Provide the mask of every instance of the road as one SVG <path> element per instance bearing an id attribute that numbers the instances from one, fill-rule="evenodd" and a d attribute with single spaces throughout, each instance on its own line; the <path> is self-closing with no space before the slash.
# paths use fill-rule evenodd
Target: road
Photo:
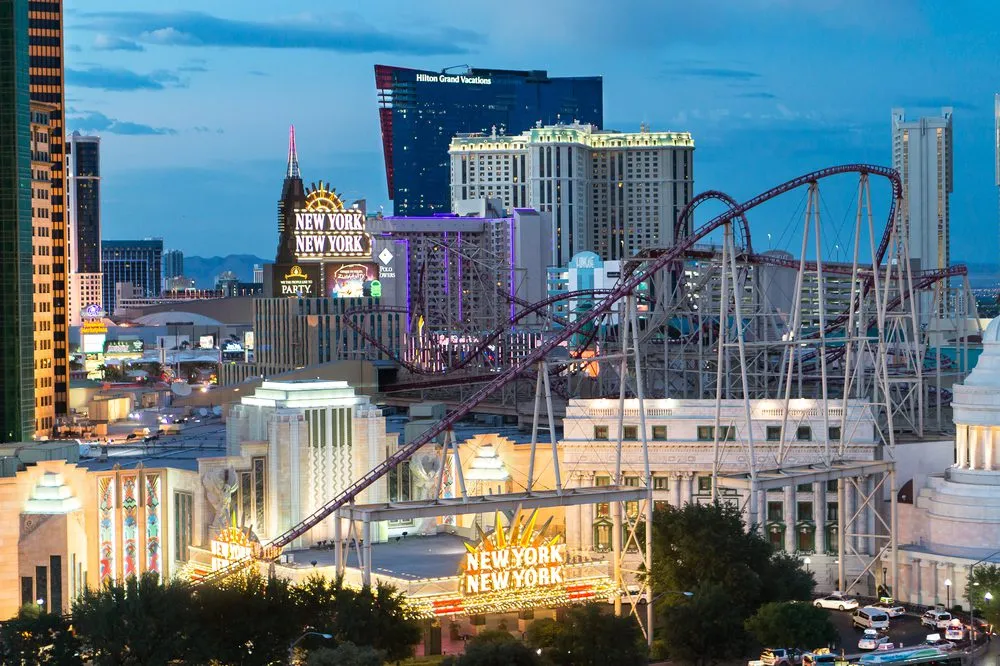
<path id="1" fill-rule="evenodd" d="M 931 631 L 920 625 L 919 617 L 911 616 L 903 616 L 891 620 L 889 634 L 892 642 L 907 647 L 922 643 Z M 831 619 L 840 636 L 841 646 L 847 654 L 855 654 L 860 653 L 857 646 L 863 630 L 853 628 L 851 618 L 851 611 L 843 612 L 833 610 L 829 611 Z"/>

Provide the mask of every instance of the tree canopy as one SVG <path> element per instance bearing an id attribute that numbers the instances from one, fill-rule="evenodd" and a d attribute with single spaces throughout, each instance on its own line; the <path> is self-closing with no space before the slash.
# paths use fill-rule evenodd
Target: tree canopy
<path id="1" fill-rule="evenodd" d="M 1000 566 L 993 564 L 981 564 L 973 568 L 965 592 L 966 598 L 970 600 L 977 615 L 989 624 L 996 626 L 1000 624 Z M 987 591 L 993 596 L 989 602 L 985 598 Z"/>
<path id="2" fill-rule="evenodd" d="M 9 665 L 82 666 L 83 662 L 79 654 L 80 646 L 79 641 L 70 630 L 68 622 L 59 615 L 45 612 L 36 604 L 29 604 L 21 608 L 17 616 L 0 624 L 0 663 Z"/>
<path id="3" fill-rule="evenodd" d="M 785 647 L 804 646 L 810 648 L 822 647 L 837 640 L 838 634 L 826 611 L 803 602 L 773 602 L 762 605 L 745 623 L 745 627 L 763 647 Z"/>
<path id="4" fill-rule="evenodd" d="M 589 604 L 568 609 L 563 620 L 539 619 L 530 625 L 527 632 L 527 641 L 531 647 L 542 650 L 545 657 L 556 666 L 604 666 L 608 664 L 627 666 L 640 666 L 646 664 L 648 655 L 645 639 L 635 618 L 630 616 L 616 617 L 598 604 Z"/>
<path id="5" fill-rule="evenodd" d="M 505 631 L 485 631 L 467 643 L 464 653 L 458 657 L 450 658 L 442 664 L 449 664 L 455 666 L 538 666 L 541 662 L 537 653 Z"/>
<path id="6" fill-rule="evenodd" d="M 751 642 L 744 623 L 765 603 L 810 599 L 815 584 L 812 574 L 804 570 L 798 559 L 783 552 L 776 552 L 760 533 L 746 531 L 741 513 L 736 507 L 722 503 L 703 505 L 691 503 L 680 507 L 666 507 L 655 512 L 652 526 L 653 565 L 650 575 L 659 618 L 659 638 L 672 659 L 695 663 L 709 663 L 713 660 L 743 657 Z M 695 593 L 690 597 L 677 593 L 682 591 Z"/>

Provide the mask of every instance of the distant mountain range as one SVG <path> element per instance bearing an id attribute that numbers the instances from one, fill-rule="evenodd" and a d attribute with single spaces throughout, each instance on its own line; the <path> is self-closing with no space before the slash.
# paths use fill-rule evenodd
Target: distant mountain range
<path id="1" fill-rule="evenodd" d="M 252 282 L 254 264 L 263 264 L 270 261 L 253 255 L 243 254 L 219 257 L 184 256 L 184 276 L 195 280 L 196 287 L 200 289 L 214 289 L 216 277 L 226 271 L 233 271 L 242 282 Z"/>

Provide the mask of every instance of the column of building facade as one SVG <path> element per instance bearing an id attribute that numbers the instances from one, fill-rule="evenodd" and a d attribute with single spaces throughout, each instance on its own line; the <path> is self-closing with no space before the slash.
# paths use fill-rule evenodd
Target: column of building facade
<path id="1" fill-rule="evenodd" d="M 902 579 L 905 589 L 901 590 L 893 590 L 894 595 L 898 598 L 906 598 L 912 600 L 916 600 L 917 589 L 915 585 L 916 576 L 914 574 L 917 568 L 915 559 L 909 562 L 902 564 Z"/>
<path id="2" fill-rule="evenodd" d="M 581 540 L 581 550 L 586 553 L 590 553 L 594 549 L 593 539 L 594 535 L 595 505 L 591 503 L 580 506 Z M 583 481 L 586 485 L 593 486 L 595 482 L 595 473 L 584 473 Z"/>
<path id="3" fill-rule="evenodd" d="M 968 469 L 976 469 L 978 454 L 978 441 L 979 437 L 978 428 L 969 426 L 968 431 Z"/>
<path id="4" fill-rule="evenodd" d="M 845 530 L 845 557 L 854 552 L 852 548 L 856 550 L 858 546 L 855 537 L 850 535 L 858 532 L 858 520 L 851 521 L 855 511 L 855 494 L 854 479 L 844 479 L 845 485 L 844 501 L 845 519 L 846 523 L 839 528 Z"/>
<path id="5" fill-rule="evenodd" d="M 920 560 L 919 567 L 919 586 L 917 603 L 921 605 L 933 605 L 934 598 L 931 578 L 932 572 L 931 568 L 932 562 L 925 560 Z"/>
<path id="6" fill-rule="evenodd" d="M 790 485 L 783 488 L 783 521 L 785 525 L 784 544 L 786 552 L 793 553 L 796 551 L 796 535 L 795 510 L 796 486 Z"/>
<path id="7" fill-rule="evenodd" d="M 968 427 L 959 423 L 956 427 L 956 465 L 961 468 L 968 464 Z"/>
<path id="8" fill-rule="evenodd" d="M 876 534 L 876 507 L 879 505 L 875 496 L 877 484 L 875 477 L 870 474 L 866 479 L 866 492 L 871 498 L 865 512 L 866 522 L 866 533 L 870 535 Z M 878 552 L 878 544 L 874 536 L 866 538 L 866 553 L 873 555 Z"/>
<path id="9" fill-rule="evenodd" d="M 987 470 L 994 470 L 994 444 L 995 440 L 994 435 L 993 428 L 989 426 L 985 426 L 983 429 L 984 438 L 983 453 L 983 465 L 982 469 Z"/>
<path id="10" fill-rule="evenodd" d="M 766 491 L 758 490 L 755 498 L 758 508 L 758 527 L 762 534 L 766 535 L 766 527 L 768 518 L 767 511 L 767 502 Z"/>
<path id="11" fill-rule="evenodd" d="M 681 492 L 681 485 L 682 475 L 679 473 L 672 473 L 670 477 L 671 505 L 678 508 L 682 505 Z"/>
<path id="12" fill-rule="evenodd" d="M 688 472 L 681 472 L 679 475 L 679 484 L 681 488 L 680 497 L 680 506 L 691 502 L 693 493 L 691 483 L 692 473 Z"/>
<path id="13" fill-rule="evenodd" d="M 948 603 L 949 591 L 948 586 L 944 585 L 944 581 L 950 578 L 949 563 L 939 561 L 935 565 L 934 569 L 935 591 L 935 604 L 944 604 Z M 951 582 L 954 583 L 953 579 Z"/>
<path id="14" fill-rule="evenodd" d="M 819 554 L 823 554 L 827 552 L 826 537 L 826 481 L 813 483 L 814 501 L 815 545 L 815 552 Z"/>

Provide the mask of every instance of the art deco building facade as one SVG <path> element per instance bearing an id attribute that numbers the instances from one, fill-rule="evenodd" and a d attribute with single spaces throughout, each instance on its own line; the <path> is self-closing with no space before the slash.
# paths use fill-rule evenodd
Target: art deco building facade
<path id="1" fill-rule="evenodd" d="M 32 247 L 30 121 L 28 68 L 28 13 L 26 0 L 10 0 L 0 4 L 0 378 L 0 441 L 23 441 L 31 438 L 34 418 L 32 326 Z"/>
<path id="2" fill-rule="evenodd" d="M 49 152 L 51 160 L 51 201 L 52 249 L 51 253 L 53 342 L 55 414 L 66 414 L 68 390 L 67 301 L 68 273 L 66 239 L 64 149 L 65 112 L 64 85 L 63 5 L 62 0 L 28 0 L 29 79 L 31 100 L 53 105 L 49 115 Z"/>
<path id="3" fill-rule="evenodd" d="M 32 290 L 34 367 L 34 425 L 36 435 L 49 435 L 54 424 L 55 416 L 52 260 L 53 253 L 51 207 L 50 113 L 56 108 L 52 105 L 32 101 L 31 107 L 32 241 Z"/>

